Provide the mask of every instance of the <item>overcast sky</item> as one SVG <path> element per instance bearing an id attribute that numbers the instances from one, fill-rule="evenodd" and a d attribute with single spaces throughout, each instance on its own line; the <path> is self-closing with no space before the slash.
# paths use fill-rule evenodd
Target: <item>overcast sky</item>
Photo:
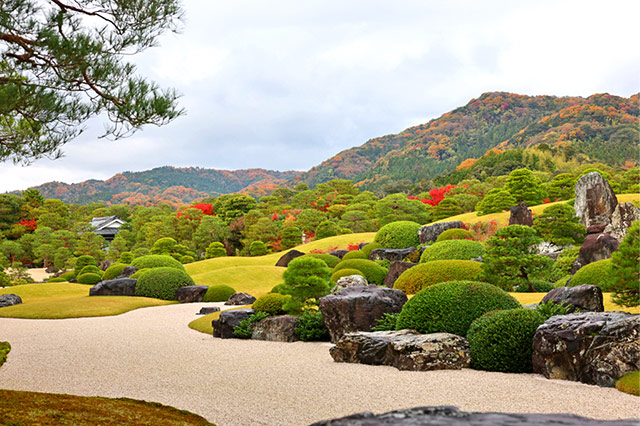
<path id="1" fill-rule="evenodd" d="M 185 26 L 183 33 L 164 36 L 158 46 L 135 58 L 141 74 L 182 94 L 181 103 L 188 114 L 165 127 L 147 127 L 130 138 L 114 142 L 96 139 L 104 124 L 92 122 L 85 133 L 62 148 L 66 157 L 56 160 L 42 159 L 27 167 L 0 162 L 0 191 L 22 189 L 53 180 L 72 183 L 90 179 L 106 179 L 119 172 L 145 170 L 160 166 L 194 166 L 223 169 L 260 168 L 283 170 L 306 170 L 340 151 L 361 144 L 374 137 L 397 132 L 435 118 L 489 91 L 506 91 L 528 95 L 585 96 L 604 92 L 627 97 L 640 91 L 640 55 L 637 20 L 640 15 L 640 1 L 479 1 L 271 0 L 234 1 L 184 0 Z"/>

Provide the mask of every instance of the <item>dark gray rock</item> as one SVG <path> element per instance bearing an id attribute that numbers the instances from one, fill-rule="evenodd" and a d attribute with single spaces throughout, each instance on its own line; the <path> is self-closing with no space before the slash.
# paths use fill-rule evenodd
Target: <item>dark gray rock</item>
<path id="1" fill-rule="evenodd" d="M 229 298 L 225 303 L 225 305 L 247 305 L 251 304 L 256 301 L 256 298 L 248 293 L 239 292 L 232 294 Z"/>
<path id="2" fill-rule="evenodd" d="M 89 296 L 135 296 L 135 291 L 137 280 L 129 278 L 115 278 L 117 279 L 102 281 L 90 288 Z"/>
<path id="3" fill-rule="evenodd" d="M 10 294 L 4 294 L 0 295 L 0 308 L 14 305 L 23 303 L 22 302 L 22 300 L 20 296 L 13 294 L 8 293 Z"/>
<path id="4" fill-rule="evenodd" d="M 572 269 L 573 274 L 582 267 L 588 264 L 596 261 L 610 258 L 613 251 L 618 250 L 619 244 L 618 240 L 609 234 L 602 233 L 600 234 L 591 234 L 586 237 L 580 248 L 578 257 L 574 262 Z"/>
<path id="5" fill-rule="evenodd" d="M 577 216 L 580 217 L 582 224 L 588 227 L 595 225 L 608 225 L 611 221 L 611 217 L 618 204 L 617 198 L 607 180 L 602 177 L 598 172 L 591 172 L 581 177 L 577 182 L 575 188 L 575 197 L 574 208 Z"/>
<path id="6" fill-rule="evenodd" d="M 510 207 L 510 212 L 509 225 L 514 225 L 533 226 L 533 220 L 532 213 L 525 202 L 522 202 L 518 205 Z"/>
<path id="7" fill-rule="evenodd" d="M 374 261 L 377 260 L 388 260 L 391 262 L 401 262 L 408 255 L 416 250 L 416 247 L 409 247 L 411 248 L 400 249 L 396 249 L 380 248 L 372 250 L 369 255 L 369 259 Z"/>
<path id="8" fill-rule="evenodd" d="M 343 258 L 345 254 L 349 252 L 348 250 L 334 250 L 329 253 L 330 254 L 337 257 L 341 259 Z"/>
<path id="9" fill-rule="evenodd" d="M 367 286 L 368 282 L 364 276 L 358 275 L 348 275 L 350 276 L 340 277 L 331 291 L 333 293 L 348 287 Z"/>
<path id="10" fill-rule="evenodd" d="M 386 365 L 393 366 L 401 370 L 423 371 L 434 370 L 467 368 L 470 364 L 469 345 L 465 338 L 447 333 L 422 334 L 414 330 L 401 330 L 397 331 L 359 332 L 345 334 L 329 352 L 336 362 L 358 363 L 374 365 Z"/>
<path id="11" fill-rule="evenodd" d="M 611 223 L 607 226 L 603 232 L 607 233 L 614 237 L 619 241 L 622 241 L 625 236 L 628 229 L 634 221 L 640 220 L 640 209 L 629 202 L 618 204 L 611 217 Z"/>
<path id="12" fill-rule="evenodd" d="M 232 338 L 236 337 L 233 332 L 234 327 L 238 325 L 243 320 L 249 317 L 256 312 L 252 309 L 241 309 L 237 310 L 222 311 L 219 318 L 212 321 L 213 333 L 213 337 L 228 338 Z"/>
<path id="13" fill-rule="evenodd" d="M 383 282 L 384 287 L 393 288 L 394 284 L 400 275 L 407 270 L 412 267 L 418 265 L 417 263 L 405 262 L 392 262 L 389 268 L 388 273 Z"/>
<path id="14" fill-rule="evenodd" d="M 220 307 L 202 307 L 198 313 L 195 315 L 207 315 L 215 312 L 219 312 L 221 310 Z"/>
<path id="15" fill-rule="evenodd" d="M 640 369 L 640 316 L 622 312 L 591 312 L 554 316 L 538 327 L 533 340 L 533 352 L 532 359 L 534 372 L 551 379 L 569 380 L 602 386 L 612 386 L 617 379 L 630 372 Z"/>
<path id="16" fill-rule="evenodd" d="M 288 315 L 284 315 L 282 316 L 272 316 L 265 318 L 258 322 L 252 325 L 252 339 L 260 340 L 284 342 L 293 342 L 299 340 L 295 333 L 295 329 L 297 322 L 297 317 Z"/>
<path id="17" fill-rule="evenodd" d="M 175 300 L 181 303 L 187 303 L 202 302 L 204 295 L 209 287 L 202 285 L 193 285 L 191 286 L 184 286 L 177 289 L 175 293 Z"/>
<path id="18" fill-rule="evenodd" d="M 577 310 L 581 312 L 603 312 L 604 310 L 602 290 L 598 286 L 586 284 L 582 285 L 573 287 L 564 287 L 556 288 L 548 292 L 543 298 L 541 303 L 546 303 L 552 300 L 554 304 L 563 304 L 570 307 L 570 314 Z"/>
<path id="19" fill-rule="evenodd" d="M 305 253 L 299 251 L 294 249 L 295 250 L 291 250 L 280 257 L 275 266 L 283 267 L 287 267 L 290 261 L 296 258 L 297 257 L 303 256 Z"/>
<path id="20" fill-rule="evenodd" d="M 137 268 L 133 266 L 126 266 L 121 273 L 117 278 L 127 278 L 134 274 L 136 271 L 137 273 Z"/>
<path id="21" fill-rule="evenodd" d="M 364 412 L 340 418 L 313 423 L 311 426 L 387 426 L 391 425 L 404 426 L 540 426 L 545 425 L 568 426 L 638 426 L 640 419 L 612 420 L 600 420 L 567 414 L 532 414 L 464 412 L 453 406 L 436 406 L 434 407 L 420 407 L 398 410 L 376 415 L 371 412 Z"/>
<path id="22" fill-rule="evenodd" d="M 435 242 L 439 235 L 443 232 L 449 229 L 458 228 L 462 228 L 464 224 L 460 221 L 451 221 L 449 222 L 444 222 L 428 225 L 422 226 L 418 231 L 419 238 L 420 244 L 424 244 L 432 242 Z"/>
<path id="23" fill-rule="evenodd" d="M 379 318 L 385 313 L 395 313 L 400 312 L 408 297 L 402 291 L 373 285 L 365 287 L 351 287 L 343 289 L 322 298 L 319 303 L 319 308 L 322 313 L 324 325 L 328 329 L 332 342 L 337 342 L 344 334 L 359 331 L 370 331 L 372 326 L 376 325 Z"/>
<path id="24" fill-rule="evenodd" d="M 362 250 L 363 247 L 371 243 L 361 242 L 363 243 L 359 243 L 359 250 Z"/>

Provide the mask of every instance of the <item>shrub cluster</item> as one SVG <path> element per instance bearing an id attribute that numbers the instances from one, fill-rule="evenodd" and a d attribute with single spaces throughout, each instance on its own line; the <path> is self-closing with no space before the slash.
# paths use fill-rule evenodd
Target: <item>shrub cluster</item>
<path id="1" fill-rule="evenodd" d="M 344 269 L 355 269 L 361 272 L 370 284 L 381 285 L 386 277 L 388 270 L 372 261 L 367 259 L 350 259 L 341 261 L 334 269 L 334 273 Z"/>
<path id="2" fill-rule="evenodd" d="M 224 246 L 221 242 L 212 242 L 208 247 L 206 250 L 205 254 L 205 258 L 207 259 L 219 257 L 224 257 L 228 255 Z"/>
<path id="3" fill-rule="evenodd" d="M 87 284 L 94 285 L 101 281 L 102 279 L 100 275 L 93 273 L 86 273 L 78 276 L 77 281 L 78 284 Z"/>
<path id="4" fill-rule="evenodd" d="M 79 273 L 78 275 L 81 275 L 89 273 L 93 273 L 102 277 L 103 273 L 97 266 L 93 265 L 88 265 L 84 267 L 83 267 Z"/>
<path id="5" fill-rule="evenodd" d="M 283 307 L 286 302 L 292 297 L 288 295 L 284 295 L 277 293 L 270 293 L 260 297 L 254 302 L 252 307 L 256 313 L 261 312 L 265 312 L 271 315 L 281 315 L 286 313 Z"/>
<path id="6" fill-rule="evenodd" d="M 115 263 L 110 266 L 104 271 L 103 278 L 105 280 L 110 280 L 115 278 L 119 276 L 127 265 L 126 265 L 122 263 Z"/>
<path id="7" fill-rule="evenodd" d="M 261 241 L 254 241 L 250 244 L 249 251 L 251 256 L 262 256 L 267 254 L 267 247 L 265 243 Z"/>
<path id="8" fill-rule="evenodd" d="M 483 244 L 469 240 L 444 240 L 446 241 L 437 242 L 428 247 L 424 250 L 420 259 L 420 263 L 437 260 L 448 260 L 453 259 L 464 260 L 468 260 L 480 257 L 483 253 Z"/>
<path id="9" fill-rule="evenodd" d="M 234 327 L 233 333 L 235 337 L 243 339 L 250 339 L 253 333 L 252 324 L 261 321 L 261 320 L 270 316 L 268 312 L 257 312 L 252 315 L 244 319 L 239 324 Z"/>
<path id="10" fill-rule="evenodd" d="M 136 296 L 150 297 L 165 300 L 175 300 L 175 293 L 177 289 L 183 286 L 187 286 L 194 285 L 194 281 L 185 271 L 177 269 L 173 267 L 157 267 L 147 271 L 139 277 L 135 291 Z"/>
<path id="11" fill-rule="evenodd" d="M 229 286 L 220 284 L 210 286 L 203 297 L 203 302 L 222 302 L 228 300 L 230 296 L 237 292 L 236 290 Z"/>
<path id="12" fill-rule="evenodd" d="M 59 278 L 63 278 L 66 281 L 76 278 L 76 273 L 73 271 L 67 271 L 60 275 Z"/>
<path id="13" fill-rule="evenodd" d="M 466 229 L 458 228 L 454 228 L 443 231 L 437 238 L 436 242 L 451 240 L 457 240 L 472 239 L 472 233 Z"/>
<path id="14" fill-rule="evenodd" d="M 475 280 L 481 270 L 481 263 L 468 260 L 438 260 L 424 263 L 413 267 L 400 274 L 393 287 L 403 291 L 407 294 L 414 294 L 434 284 L 450 281 L 469 280 Z"/>
<path id="15" fill-rule="evenodd" d="M 375 242 L 364 245 L 361 250 L 361 251 L 365 253 L 367 257 L 367 259 L 371 252 L 372 251 L 379 248 L 383 248 L 382 244 Z"/>
<path id="16" fill-rule="evenodd" d="M 95 258 L 91 256 L 87 255 L 82 255 L 77 258 L 75 264 L 75 272 L 76 276 L 80 275 L 81 270 L 86 266 L 90 265 L 97 266 L 97 262 Z"/>
<path id="17" fill-rule="evenodd" d="M 613 286 L 616 280 L 612 267 L 612 263 L 611 259 L 606 259 L 594 262 L 593 262 L 584 266 L 577 271 L 569 283 L 570 287 L 578 286 L 584 284 L 598 285 L 603 292 L 609 291 L 611 286 Z"/>
<path id="18" fill-rule="evenodd" d="M 340 264 L 341 259 L 336 256 L 334 256 L 329 254 L 309 253 L 311 254 L 306 254 L 303 256 L 299 256 L 302 258 L 310 258 L 310 257 L 322 260 L 330 268 L 334 268 L 339 262 Z"/>
<path id="19" fill-rule="evenodd" d="M 320 341 L 328 339 L 328 331 L 324 325 L 321 311 L 306 310 L 298 319 L 294 332 L 302 341 Z"/>
<path id="20" fill-rule="evenodd" d="M 131 266 L 135 267 L 139 270 L 147 268 L 171 267 L 185 272 L 184 266 L 177 260 L 170 256 L 164 255 L 146 255 L 141 257 L 137 258 L 132 261 Z"/>
<path id="21" fill-rule="evenodd" d="M 352 250 L 354 251 L 350 251 L 343 256 L 342 260 L 357 259 L 368 259 L 368 255 L 363 252 L 364 251 L 358 250 Z"/>
<path id="22" fill-rule="evenodd" d="M 138 279 L 146 272 L 152 269 L 150 268 L 145 268 L 137 270 L 134 274 L 133 274 L 129 277 L 133 279 Z"/>
<path id="23" fill-rule="evenodd" d="M 392 222 L 380 228 L 376 234 L 374 241 L 385 248 L 401 249 L 411 247 L 417 247 L 419 243 L 418 231 L 421 225 L 415 222 L 409 221 L 399 221 L 395 222 Z"/>
<path id="24" fill-rule="evenodd" d="M 129 265 L 134 260 L 134 256 L 132 252 L 125 251 L 127 252 L 122 252 L 120 255 L 119 261 L 117 262 Z"/>

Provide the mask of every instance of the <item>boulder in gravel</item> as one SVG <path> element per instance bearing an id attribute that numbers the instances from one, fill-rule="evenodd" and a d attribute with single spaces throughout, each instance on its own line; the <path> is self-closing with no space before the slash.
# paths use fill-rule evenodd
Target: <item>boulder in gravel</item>
<path id="1" fill-rule="evenodd" d="M 578 257 L 574 262 L 572 269 L 573 274 L 582 267 L 590 263 L 601 260 L 610 258 L 613 251 L 618 250 L 619 242 L 616 238 L 606 233 L 602 233 L 600 234 L 591 234 L 586 237 L 580 248 Z"/>
<path id="2" fill-rule="evenodd" d="M 255 297 L 247 293 L 237 292 L 230 296 L 228 300 L 225 303 L 225 305 L 247 305 L 251 304 L 256 301 Z"/>
<path id="3" fill-rule="evenodd" d="M 521 202 L 521 203 L 515 206 L 510 206 L 510 212 L 509 225 L 514 225 L 533 226 L 533 220 L 532 213 L 525 202 Z"/>
<path id="4" fill-rule="evenodd" d="M 470 364 L 469 345 L 467 340 L 463 337 L 447 333 L 422 334 L 414 330 L 393 331 L 359 332 L 346 334 L 329 351 L 335 362 L 360 363 L 374 365 L 389 365 L 404 370 L 420 371 L 467 368 Z"/>
<path id="5" fill-rule="evenodd" d="M 385 313 L 399 313 L 408 299 L 403 291 L 372 285 L 364 287 L 351 287 L 343 289 L 320 299 L 319 308 L 322 313 L 324 325 L 328 329 L 332 342 L 337 342 L 344 334 L 359 331 L 370 331 L 372 326 L 377 325 L 377 320 Z"/>
<path id="6" fill-rule="evenodd" d="M 634 221 L 640 220 L 640 208 L 635 207 L 632 203 L 628 202 L 618 204 L 611 217 L 611 223 L 607 226 L 603 232 L 605 232 L 616 238 L 618 241 L 622 241 L 626 234 L 628 229 Z"/>
<path id="7" fill-rule="evenodd" d="M 581 177 L 577 182 L 575 188 L 575 197 L 574 208 L 577 216 L 580 217 L 582 224 L 588 227 L 595 225 L 608 225 L 611 221 L 611 217 L 618 204 L 617 198 L 607 180 L 602 177 L 598 172 L 591 172 Z"/>
<path id="8" fill-rule="evenodd" d="M 612 312 L 591 312 L 554 316 L 538 327 L 533 340 L 533 352 L 532 359 L 534 372 L 551 379 L 569 380 L 602 386 L 613 386 L 617 379 L 630 372 L 640 369 L 640 316 L 618 311 Z"/>
<path id="9" fill-rule="evenodd" d="M 221 310 L 220 307 L 202 307 L 198 313 L 195 315 L 207 315 L 215 312 L 219 312 Z"/>
<path id="10" fill-rule="evenodd" d="M 343 258 L 345 254 L 349 252 L 348 250 L 334 250 L 329 253 L 329 254 L 337 257 L 341 259 Z"/>
<path id="11" fill-rule="evenodd" d="M 439 235 L 443 232 L 449 229 L 456 228 L 462 228 L 464 224 L 460 221 L 450 221 L 448 222 L 442 222 L 429 225 L 422 226 L 418 231 L 419 238 L 420 244 L 424 244 L 428 243 L 435 242 Z"/>
<path id="12" fill-rule="evenodd" d="M 243 320 L 249 317 L 256 312 L 252 309 L 240 309 L 236 310 L 222 311 L 219 318 L 212 321 L 213 333 L 213 337 L 228 338 L 232 338 L 236 337 L 233 332 L 234 327 L 238 325 Z"/>
<path id="13" fill-rule="evenodd" d="M 92 296 L 135 296 L 135 291 L 137 280 L 129 278 L 117 278 L 115 279 L 102 281 L 90 288 L 89 295 Z"/>
<path id="14" fill-rule="evenodd" d="M 377 260 L 388 260 L 391 262 L 400 262 L 408 255 L 416 250 L 416 247 L 411 247 L 409 248 L 399 249 L 395 249 L 381 248 L 372 250 L 369 255 L 369 259 L 374 261 Z"/>
<path id="15" fill-rule="evenodd" d="M 404 262 L 398 261 L 400 262 L 392 262 L 389 269 L 388 273 L 383 282 L 384 287 L 393 288 L 394 284 L 400 275 L 407 270 L 412 267 L 418 265 L 417 263 Z"/>
<path id="16" fill-rule="evenodd" d="M 209 287 L 202 285 L 194 285 L 190 286 L 186 286 L 180 287 L 176 290 L 174 299 L 181 303 L 193 303 L 202 302 L 204 295 Z"/>
<path id="17" fill-rule="evenodd" d="M 603 312 L 604 310 L 602 290 L 598 286 L 585 284 L 573 287 L 561 287 L 553 289 L 544 296 L 541 303 L 546 303 L 551 301 L 555 304 L 569 306 L 569 314 L 576 311 L 585 312 Z"/>
<path id="18" fill-rule="evenodd" d="M 14 305 L 23 303 L 22 302 L 22 300 L 20 296 L 13 294 L 8 293 L 10 294 L 4 294 L 0 295 L 0 308 Z"/>
<path id="19" fill-rule="evenodd" d="M 305 253 L 302 252 L 294 249 L 289 251 L 280 257 L 275 266 L 282 267 L 287 267 L 290 261 L 296 258 L 297 257 L 303 256 Z"/>
<path id="20" fill-rule="evenodd" d="M 339 278 L 335 285 L 331 291 L 333 293 L 348 287 L 367 286 L 368 282 L 364 276 L 358 275 L 350 275 Z"/>
<path id="21" fill-rule="evenodd" d="M 126 266 L 122 271 L 120 275 L 116 278 L 128 278 L 136 272 L 137 272 L 137 268 L 134 266 Z"/>
<path id="22" fill-rule="evenodd" d="M 281 316 L 272 316 L 265 318 L 258 322 L 252 325 L 252 339 L 260 340 L 284 342 L 293 342 L 299 340 L 294 331 L 297 323 L 297 317 L 288 315 Z"/>

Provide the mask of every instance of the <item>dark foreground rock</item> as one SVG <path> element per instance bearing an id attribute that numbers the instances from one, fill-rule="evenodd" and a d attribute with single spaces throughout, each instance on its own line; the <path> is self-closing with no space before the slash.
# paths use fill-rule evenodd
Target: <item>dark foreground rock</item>
<path id="1" fill-rule="evenodd" d="M 89 294 L 91 296 L 135 296 L 135 291 L 137 280 L 129 278 L 115 278 L 117 279 L 101 281 L 90 289 Z"/>
<path id="2" fill-rule="evenodd" d="M 416 247 L 409 247 L 411 248 L 399 249 L 395 249 L 381 248 L 372 250 L 369 256 L 369 260 L 387 260 L 391 262 L 400 262 L 408 255 L 412 253 L 416 250 Z"/>
<path id="3" fill-rule="evenodd" d="M 385 313 L 393 313 L 400 312 L 408 297 L 399 290 L 370 285 L 365 287 L 351 287 L 340 290 L 321 299 L 319 303 L 319 308 L 322 313 L 324 325 L 328 329 L 332 342 L 337 342 L 344 334 L 359 331 L 370 331 L 372 326 L 377 325 L 377 320 Z"/>
<path id="4" fill-rule="evenodd" d="M 252 325 L 252 339 L 260 340 L 284 342 L 291 342 L 299 340 L 294 332 L 297 322 L 297 317 L 288 315 L 284 315 L 282 316 L 278 316 L 268 317 Z"/>
<path id="5" fill-rule="evenodd" d="M 598 286 L 586 284 L 573 287 L 562 287 L 553 289 L 546 294 L 542 300 L 542 304 L 552 301 L 558 305 L 563 304 L 569 307 L 569 313 L 573 313 L 577 310 L 581 312 L 603 312 L 604 310 L 602 290 Z"/>
<path id="6" fill-rule="evenodd" d="M 202 307 L 198 313 L 195 315 L 207 315 L 215 312 L 219 312 L 221 310 L 220 307 Z"/>
<path id="7" fill-rule="evenodd" d="M 247 305 L 251 304 L 256 301 L 256 298 L 248 293 L 239 292 L 232 294 L 229 298 L 225 303 L 225 305 Z"/>
<path id="8" fill-rule="evenodd" d="M 4 295 L 0 295 L 0 308 L 14 305 L 23 303 L 22 302 L 22 300 L 20 296 L 13 294 L 2 294 Z"/>
<path id="9" fill-rule="evenodd" d="M 567 426 L 637 426 L 640 419 L 612 420 L 600 420 L 567 414 L 529 414 L 464 412 L 453 406 L 438 406 L 434 407 L 420 407 L 398 410 L 376 415 L 371 412 L 364 412 L 331 420 L 326 420 L 315 423 L 310 426 L 377 426 L 388 425 L 411 426 L 536 426 L 546 425 Z"/>
<path id="10" fill-rule="evenodd" d="M 361 332 L 347 334 L 340 339 L 336 345 L 329 350 L 335 362 L 360 363 L 374 365 L 386 365 L 393 366 L 401 370 L 423 371 L 434 370 L 468 368 L 470 363 L 469 344 L 465 338 L 447 333 L 422 334 L 413 330 Z"/>
<path id="11" fill-rule="evenodd" d="M 255 313 L 254 309 L 240 309 L 238 310 L 222 311 L 219 318 L 212 321 L 213 333 L 213 337 L 228 338 L 232 338 L 236 337 L 233 332 L 234 327 L 238 325 L 242 321 Z"/>
<path id="12" fill-rule="evenodd" d="M 191 286 L 184 286 L 177 289 L 175 293 L 175 300 L 181 303 L 197 303 L 202 302 L 204 295 L 209 287 L 202 285 L 193 285 Z"/>
<path id="13" fill-rule="evenodd" d="M 460 221 L 452 221 L 448 222 L 443 222 L 430 225 L 426 225 L 421 227 L 418 231 L 419 240 L 421 244 L 435 242 L 439 235 L 443 232 L 449 229 L 458 228 L 462 228 L 464 224 Z"/>
<path id="14" fill-rule="evenodd" d="M 383 282 L 384 287 L 393 288 L 393 286 L 396 281 L 401 274 L 410 268 L 417 265 L 417 263 L 405 262 L 394 262 L 390 265 L 388 273 Z"/>
<path id="15" fill-rule="evenodd" d="M 597 312 L 577 313 L 552 317 L 536 329 L 533 342 L 533 369 L 535 373 L 542 374 L 547 378 L 569 380 L 602 386 L 612 386 L 617 379 L 630 372 L 640 369 L 640 316 L 617 311 L 615 312 Z"/>
<path id="16" fill-rule="evenodd" d="M 297 250 L 290 250 L 290 251 L 281 256 L 279 260 L 277 262 L 275 266 L 283 267 L 287 267 L 290 261 L 298 257 L 302 256 L 306 253 L 301 252 Z"/>

